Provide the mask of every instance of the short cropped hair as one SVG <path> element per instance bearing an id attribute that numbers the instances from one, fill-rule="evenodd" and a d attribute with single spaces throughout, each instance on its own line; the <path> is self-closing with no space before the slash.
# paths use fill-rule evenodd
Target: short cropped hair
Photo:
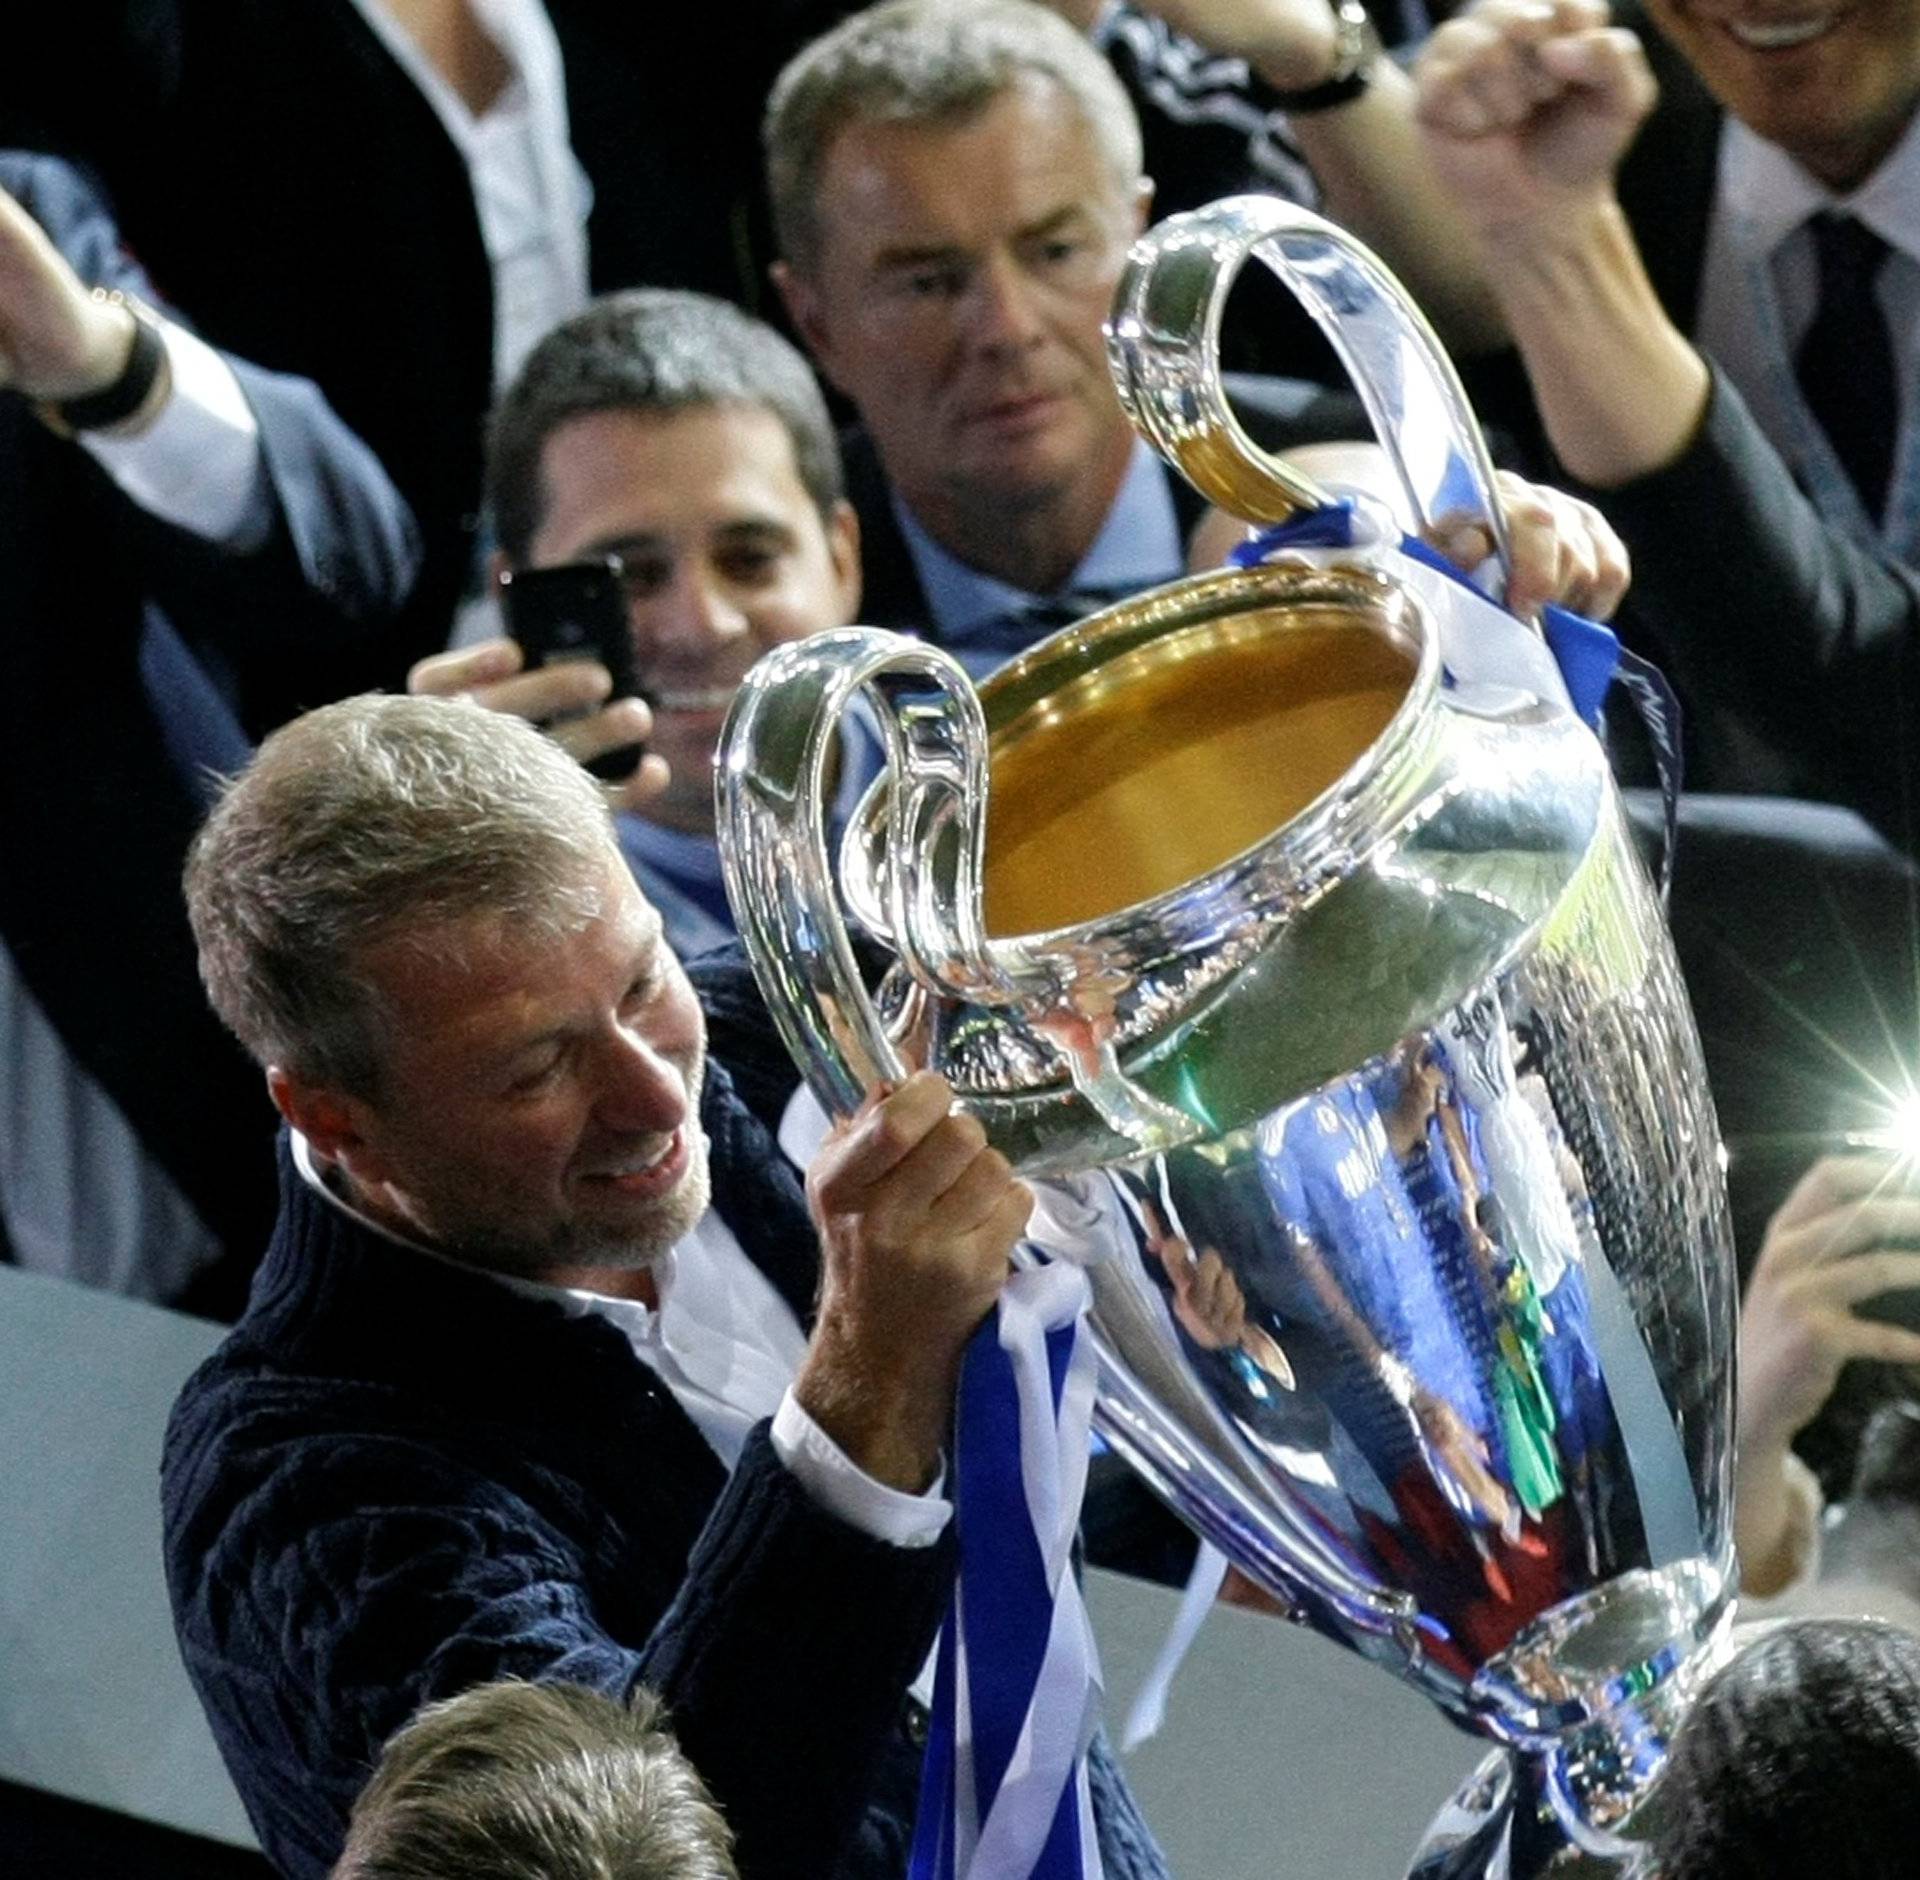
<path id="1" fill-rule="evenodd" d="M 448 924 L 484 914 L 535 932 L 575 931 L 597 915 L 617 856 L 607 802 L 586 770 L 532 725 L 466 701 L 366 695 L 315 710 L 274 732 L 222 796 L 190 849 L 184 883 L 203 982 L 219 1016 L 262 1065 L 280 1065 L 309 1082 L 368 1098 L 379 1095 L 387 1011 L 363 968 L 367 949 L 393 938 L 433 935 L 444 946 Z"/>
<path id="2" fill-rule="evenodd" d="M 547 439 L 568 420 L 609 411 L 661 416 L 726 404 L 763 407 L 779 420 L 789 435 L 800 480 L 825 520 L 843 495 L 843 474 L 835 432 L 822 393 L 805 358 L 775 330 L 726 302 L 694 292 L 639 288 L 602 297 L 553 329 L 534 346 L 496 408 L 488 431 L 487 500 L 497 540 L 510 564 L 524 565 L 546 510 L 540 463 Z"/>
<path id="3" fill-rule="evenodd" d="M 1138 120 L 1126 91 L 1102 54 L 1066 20 L 1033 0 L 884 0 L 849 17 L 790 60 L 773 87 L 762 126 L 769 193 L 778 244 L 789 262 L 805 270 L 817 260 L 820 236 L 818 190 L 828 151 L 845 127 L 858 122 L 945 126 L 962 123 L 983 111 L 1024 79 L 1056 85 L 1097 139 L 1119 189 L 1131 192 L 1144 161 Z"/>
<path id="4" fill-rule="evenodd" d="M 1920 1639 L 1902 1627 L 1868 1620 L 1808 1619 L 1785 1622 L 1740 1652 L 1706 1687 L 1676 1736 L 1668 1769 L 1656 1791 L 1652 1870 L 1659 1880 L 1739 1880 L 1819 1874 L 1826 1880 L 1897 1880 L 1912 1873 L 1920 1835 Z"/>
<path id="5" fill-rule="evenodd" d="M 332 1880 L 737 1880 L 729 1831 L 698 1775 L 665 1728 L 657 1702 L 642 1690 L 625 1706 L 583 1687 L 506 1682 L 485 1685 L 424 1709 L 389 1742 L 369 1785 L 354 1807 L 348 1841 Z"/>

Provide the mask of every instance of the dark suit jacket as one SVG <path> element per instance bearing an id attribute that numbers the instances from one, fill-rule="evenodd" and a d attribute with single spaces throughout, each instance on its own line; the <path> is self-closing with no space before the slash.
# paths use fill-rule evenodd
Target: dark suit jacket
<path id="1" fill-rule="evenodd" d="M 1820 516 L 1732 387 L 1718 374 L 1701 434 L 1673 465 L 1616 490 L 1588 491 L 1618 528 L 1633 555 L 1636 581 L 1623 617 L 1624 630 L 1671 670 L 1697 723 L 1689 754 L 1691 781 L 1710 791 L 1756 787 L 1744 767 L 1756 743 L 1768 754 L 1766 786 L 1854 807 L 1892 840 L 1912 849 L 1918 836 L 1912 801 L 1920 757 L 1920 578 L 1898 557 L 1853 543 Z M 1661 302 L 1683 332 L 1695 329 L 1719 144 L 1721 114 L 1681 58 L 1630 11 L 1622 17 L 1642 33 L 1662 88 L 1660 103 L 1622 167 L 1619 193 Z M 1568 481 L 1546 447 L 1522 376 L 1511 359 L 1476 370 L 1473 390 L 1483 412 L 1515 436 L 1533 438 L 1533 472 Z"/>
<path id="2" fill-rule="evenodd" d="M 75 444 L 54 436 L 17 397 L 0 394 L 0 766 L 0 935 L 70 1051 L 105 1089 L 215 1234 L 250 1261 L 273 1211 L 263 1164 L 274 1121 L 257 1072 L 214 1019 L 202 995 L 179 886 L 181 862 L 207 801 L 195 760 L 231 761 L 246 745 L 203 681 L 195 694 L 195 653 L 241 674 L 323 662 L 403 600 L 416 564 L 409 516 L 376 463 L 309 385 L 230 361 L 258 420 L 273 519 L 265 542 L 238 556 L 146 515 Z M 0 182 L 36 216 L 83 278 L 155 297 L 151 282 L 125 257 L 103 204 L 65 164 L 0 152 Z"/>
<path id="3" fill-rule="evenodd" d="M 182 1655 L 263 1846 L 284 1875 L 321 1880 L 339 1853 L 349 1809 L 387 1737 L 421 1704 L 503 1676 L 574 1682 L 622 1701 L 642 1682 L 666 1699 L 680 1740 L 727 1813 L 745 1875 L 878 1880 L 904 1871 L 919 1759 L 905 1694 L 927 1651 L 953 1581 L 955 1542 L 902 1550 L 866 1537 L 814 1504 L 757 1428 L 731 1474 L 620 1330 L 383 1241 L 308 1188 L 281 1145 L 282 1214 L 243 1320 L 185 1386 L 170 1421 L 162 1470 L 167 1572 Z M 712 1065 L 703 1099 L 717 1207 L 743 1248 L 804 1324 L 810 1319 L 819 1257 L 796 1175 Z"/>
<path id="4" fill-rule="evenodd" d="M 861 617 L 866 624 L 919 634 L 937 644 L 939 639 L 906 541 L 899 527 L 885 474 L 871 438 L 857 425 L 842 437 L 848 495 L 860 521 L 863 586 Z M 1368 422 L 1355 397 L 1302 381 L 1231 374 L 1227 381 L 1234 406 L 1250 436 L 1265 449 L 1279 451 L 1292 445 L 1369 436 Z M 1166 471 L 1182 535 L 1190 535 L 1207 511 L 1207 501 L 1175 472 Z"/>

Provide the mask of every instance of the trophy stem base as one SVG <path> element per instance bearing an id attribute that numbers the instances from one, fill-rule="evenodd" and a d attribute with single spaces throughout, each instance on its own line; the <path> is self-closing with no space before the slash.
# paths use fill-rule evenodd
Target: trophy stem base
<path id="1" fill-rule="evenodd" d="M 1505 1748 L 1492 1751 L 1435 1817 L 1408 1867 L 1408 1880 L 1585 1880 L 1585 1876 L 1622 1880 L 1633 1871 L 1627 1843 L 1615 1854 L 1599 1854 L 1574 1843 L 1552 1798 L 1544 1758 Z"/>
<path id="2" fill-rule="evenodd" d="M 1728 1655 L 1730 1605 L 1705 1640 L 1671 1675 L 1544 1747 L 1496 1748 L 1478 1767 L 1432 1821 L 1408 1869 L 1408 1880 L 1622 1880 L 1636 1873 L 1661 1805 L 1658 1788 L 1671 1739 L 1702 1686 Z"/>

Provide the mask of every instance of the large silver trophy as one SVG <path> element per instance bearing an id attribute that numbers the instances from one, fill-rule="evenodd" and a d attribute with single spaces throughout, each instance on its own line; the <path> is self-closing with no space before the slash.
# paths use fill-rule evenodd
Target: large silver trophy
<path id="1" fill-rule="evenodd" d="M 1104 1436 L 1187 1521 L 1300 1618 L 1420 1687 L 1453 1718 L 1504 1745 L 1442 1815 L 1415 1861 L 1420 1876 L 1554 1872 L 1621 1861 L 1676 1721 L 1720 1645 L 1734 1597 L 1729 1517 L 1733 1265 L 1715 1121 L 1670 941 L 1603 758 L 1535 634 L 1398 553 L 1357 552 L 1203 575 L 1145 595 L 1050 638 L 975 691 L 947 656 L 899 636 L 853 628 L 782 649 L 748 677 L 726 732 L 719 792 L 729 887 L 756 971 L 786 1041 L 829 1112 L 849 1112 L 874 1079 L 935 1065 L 1039 1194 L 1035 1246 L 1089 1271 Z M 1267 523 L 1320 496 L 1249 442 L 1223 399 L 1216 350 L 1222 302 L 1245 259 L 1257 256 L 1299 295 L 1345 359 L 1418 519 L 1476 513 L 1503 540 L 1486 453 L 1451 368 L 1421 317 L 1365 248 L 1304 210 L 1249 197 L 1166 222 L 1133 249 L 1108 334 L 1117 384 L 1140 431 L 1218 504 Z M 864 694 L 890 755 L 832 862 L 825 827 L 840 719 Z M 897 961 L 870 995 L 849 928 Z"/>

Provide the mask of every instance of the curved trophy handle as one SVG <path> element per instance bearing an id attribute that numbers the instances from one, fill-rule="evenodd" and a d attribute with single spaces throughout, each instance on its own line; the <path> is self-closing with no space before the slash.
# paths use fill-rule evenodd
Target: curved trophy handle
<path id="1" fill-rule="evenodd" d="M 1328 500 L 1325 490 L 1252 443 L 1228 405 L 1219 368 L 1219 328 L 1228 293 L 1248 257 L 1258 257 L 1299 298 L 1341 356 L 1422 530 L 1444 517 L 1480 522 L 1490 532 L 1504 581 L 1510 565 L 1508 534 L 1484 440 L 1453 366 L 1426 319 L 1391 272 L 1355 237 L 1310 211 L 1269 196 L 1247 194 L 1167 218 L 1134 243 L 1125 265 L 1106 330 L 1110 366 L 1123 404 L 1136 428 L 1214 504 L 1249 521 L 1270 525 Z"/>
<path id="2" fill-rule="evenodd" d="M 990 963 L 978 913 L 987 792 L 987 735 L 980 703 L 962 668 L 949 655 L 904 636 L 868 627 L 825 632 L 776 650 L 749 671 L 721 734 L 716 785 L 718 824 L 727 889 L 751 963 L 783 1040 L 830 1115 L 849 1115 L 875 1081 L 901 1079 L 908 1071 L 887 1036 L 855 962 L 828 849 L 829 765 L 843 716 L 863 688 L 874 699 L 894 778 L 888 852 L 911 863 L 888 870 L 889 919 L 901 958 L 931 990 L 982 1000 L 1011 996 L 1003 975 Z"/>

